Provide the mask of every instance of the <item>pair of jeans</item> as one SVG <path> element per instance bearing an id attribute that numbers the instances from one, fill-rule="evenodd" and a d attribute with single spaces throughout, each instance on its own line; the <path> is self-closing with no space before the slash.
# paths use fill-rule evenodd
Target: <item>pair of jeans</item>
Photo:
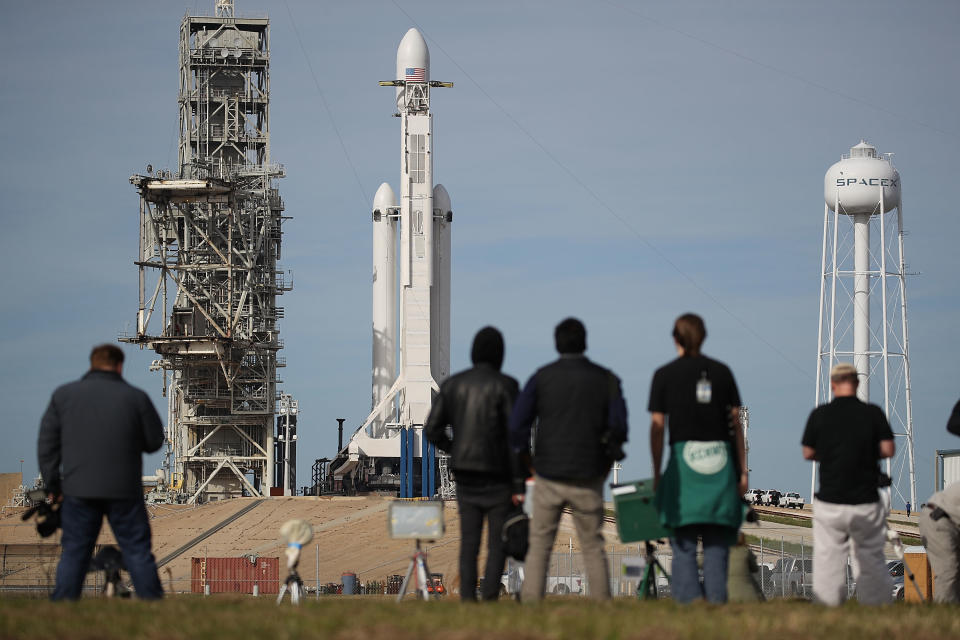
<path id="1" fill-rule="evenodd" d="M 727 599 L 727 588 L 729 553 L 729 546 L 731 539 L 731 529 L 725 526 L 709 524 L 700 524 L 675 528 L 671 544 L 673 550 L 671 594 L 674 600 L 681 603 L 688 603 L 702 597 L 712 603 L 725 603 Z M 703 547 L 703 584 L 700 583 L 697 559 L 698 538 L 702 539 Z"/>
<path id="2" fill-rule="evenodd" d="M 495 600 L 499 597 L 502 575 L 506 558 L 501 539 L 503 527 L 513 508 L 511 500 L 512 492 L 510 483 L 470 484 L 458 482 L 457 495 L 461 534 L 459 565 L 461 580 L 461 600 L 474 602 L 477 598 L 476 587 L 478 579 L 477 559 L 479 554 L 484 518 L 488 524 L 487 554 L 481 598 L 485 600 Z"/>
<path id="3" fill-rule="evenodd" d="M 124 566 L 129 573 L 137 596 L 142 599 L 157 599 L 164 596 L 151 546 L 151 534 L 148 517 L 142 498 L 124 499 L 96 499 L 65 496 L 61 508 L 62 533 L 61 537 L 62 555 L 57 568 L 55 588 L 51 600 L 75 600 L 80 598 L 83 584 L 91 561 L 93 552 L 105 515 L 121 550 Z"/>

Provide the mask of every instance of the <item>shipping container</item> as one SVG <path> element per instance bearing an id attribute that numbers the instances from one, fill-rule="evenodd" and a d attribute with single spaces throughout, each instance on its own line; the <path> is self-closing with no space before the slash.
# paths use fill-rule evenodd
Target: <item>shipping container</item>
<path id="1" fill-rule="evenodd" d="M 252 594 L 254 585 L 258 585 L 260 594 L 277 594 L 279 590 L 279 572 L 280 562 L 278 557 L 257 557 L 243 556 L 239 557 L 191 557 L 191 593 L 204 593 L 204 586 L 209 585 L 211 593 L 241 593 Z"/>

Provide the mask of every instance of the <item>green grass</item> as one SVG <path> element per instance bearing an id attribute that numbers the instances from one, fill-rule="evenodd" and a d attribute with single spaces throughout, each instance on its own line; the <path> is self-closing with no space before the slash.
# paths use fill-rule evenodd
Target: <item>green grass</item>
<path id="1" fill-rule="evenodd" d="M 807 519 L 785 515 L 773 515 L 757 513 L 759 520 L 779 524 L 808 528 L 813 528 L 812 519 Z"/>
<path id="2" fill-rule="evenodd" d="M 780 640 L 805 639 L 816 633 L 849 640 L 906 637 L 916 640 L 960 637 L 960 618 L 955 607 L 899 604 L 873 609 L 852 604 L 832 610 L 803 602 L 787 601 L 718 607 L 701 604 L 683 607 L 670 601 L 644 602 L 622 598 L 609 603 L 595 603 L 579 598 L 555 598 L 537 606 L 522 606 L 509 601 L 478 605 L 464 605 L 452 599 L 428 603 L 410 600 L 398 605 L 386 599 L 369 597 L 309 599 L 297 609 L 286 603 L 278 608 L 269 597 L 214 596 L 209 598 L 181 596 L 154 603 L 89 598 L 78 603 L 60 603 L 7 597 L 0 600 L 0 638 L 27 640 L 43 638 L 179 640 L 198 637 L 211 640 L 322 638 L 337 640 L 503 640 L 581 640 L 590 638 L 644 640 L 714 639 L 721 640 Z"/>

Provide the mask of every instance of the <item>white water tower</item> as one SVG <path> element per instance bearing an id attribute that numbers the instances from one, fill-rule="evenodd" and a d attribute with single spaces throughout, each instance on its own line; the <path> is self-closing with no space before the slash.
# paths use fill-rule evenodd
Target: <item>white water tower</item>
<path id="1" fill-rule="evenodd" d="M 917 504 L 915 473 L 905 280 L 905 268 L 900 178 L 891 161 L 891 153 L 882 158 L 874 146 L 862 140 L 826 172 L 824 183 L 824 215 L 818 343 L 816 405 L 831 401 L 829 373 L 833 365 L 840 361 L 854 362 L 860 377 L 858 396 L 884 408 L 897 442 L 896 458 L 887 461 L 887 471 L 893 480 L 892 496 Z M 811 490 L 812 497 L 816 480 L 816 467 L 814 463 Z"/>

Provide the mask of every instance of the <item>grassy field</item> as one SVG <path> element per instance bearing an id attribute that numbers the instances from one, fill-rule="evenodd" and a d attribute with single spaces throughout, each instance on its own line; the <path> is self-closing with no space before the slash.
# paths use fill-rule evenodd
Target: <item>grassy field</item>
<path id="1" fill-rule="evenodd" d="M 916 640 L 960 637 L 960 611 L 955 607 L 899 604 L 878 608 L 859 607 L 855 602 L 834 610 L 798 601 L 717 607 L 701 604 L 683 607 L 669 601 L 647 602 L 625 599 L 599 604 L 579 598 L 555 598 L 537 606 L 522 606 L 510 601 L 470 606 L 451 600 L 427 603 L 411 600 L 398 604 L 386 599 L 363 597 L 308 600 L 300 607 L 276 606 L 270 597 L 179 597 L 153 603 L 89 598 L 78 603 L 52 603 L 36 599 L 0 598 L 0 638 L 24 640 L 46 638 L 178 640 L 197 637 L 211 640 L 328 638 L 336 640 L 395 640 L 608 639 L 785 640 L 815 637 L 874 640 L 905 638 Z"/>

